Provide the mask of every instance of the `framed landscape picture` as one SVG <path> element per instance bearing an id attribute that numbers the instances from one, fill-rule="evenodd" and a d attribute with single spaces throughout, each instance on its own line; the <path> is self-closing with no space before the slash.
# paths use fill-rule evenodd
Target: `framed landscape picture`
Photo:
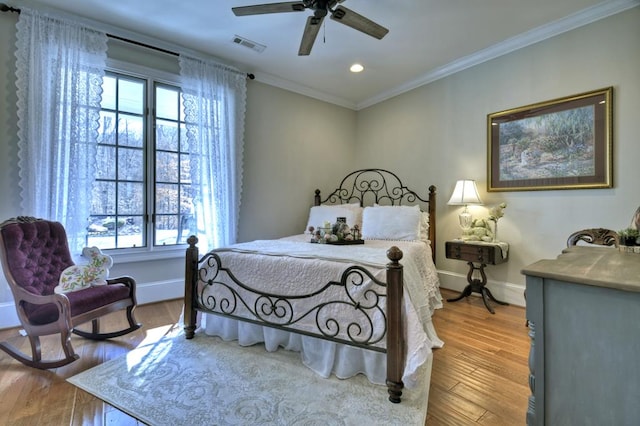
<path id="1" fill-rule="evenodd" d="M 487 191 L 513 191 L 567 189 L 612 188 L 612 105 L 613 87 L 602 89 L 490 114 L 487 116 L 488 134 Z"/>

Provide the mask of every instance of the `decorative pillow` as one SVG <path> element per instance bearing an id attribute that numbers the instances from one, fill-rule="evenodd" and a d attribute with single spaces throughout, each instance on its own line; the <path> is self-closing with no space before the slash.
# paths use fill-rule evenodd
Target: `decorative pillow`
<path id="1" fill-rule="evenodd" d="M 325 205 L 311 207 L 308 221 L 304 232 L 307 233 L 310 226 L 317 228 L 322 226 L 327 221 L 334 225 L 337 217 L 345 217 L 348 224 L 352 229 L 354 225 L 358 225 L 362 230 L 362 212 L 363 210 L 358 203 L 353 204 Z"/>
<path id="2" fill-rule="evenodd" d="M 54 288 L 54 292 L 58 294 L 81 290 L 88 287 L 95 286 L 106 285 L 109 272 L 109 268 L 113 267 L 113 260 L 110 256 L 103 254 L 98 247 L 85 247 L 82 252 L 82 256 L 88 259 L 89 264 L 83 264 L 73 265 L 65 269 L 61 274 L 59 281 L 59 285 Z"/>
<path id="3" fill-rule="evenodd" d="M 383 239 L 406 240 L 416 240 L 421 239 L 421 231 L 422 213 L 417 205 L 415 206 L 377 206 L 364 208 L 362 231 L 363 239 Z"/>

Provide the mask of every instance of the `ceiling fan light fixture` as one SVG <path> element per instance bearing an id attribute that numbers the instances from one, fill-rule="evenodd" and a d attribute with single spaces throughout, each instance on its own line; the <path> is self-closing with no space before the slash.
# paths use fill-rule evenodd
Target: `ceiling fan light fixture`
<path id="1" fill-rule="evenodd" d="M 358 63 L 353 63 L 355 64 L 351 65 L 350 70 L 352 73 L 359 73 L 363 71 L 364 70 L 364 66 L 362 64 Z"/>

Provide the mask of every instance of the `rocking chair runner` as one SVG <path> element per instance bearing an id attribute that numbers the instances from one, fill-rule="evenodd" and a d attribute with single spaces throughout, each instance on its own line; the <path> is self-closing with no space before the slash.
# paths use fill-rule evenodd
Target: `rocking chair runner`
<path id="1" fill-rule="evenodd" d="M 0 256 L 4 273 L 14 298 L 18 316 L 31 344 L 32 356 L 26 355 L 8 342 L 0 342 L 0 349 L 26 365 L 42 369 L 56 368 L 70 363 L 79 358 L 72 347 L 70 332 L 89 339 L 102 340 L 124 335 L 141 327 L 134 318 L 134 310 L 136 306 L 136 284 L 134 279 L 126 276 L 107 280 L 107 285 L 91 287 L 65 294 L 53 293 L 62 271 L 73 264 L 69 250 L 65 229 L 60 223 L 29 217 L 19 217 L 0 223 Z M 40 344 L 40 337 L 59 333 L 65 357 L 57 360 L 42 360 Z M 99 333 L 99 319 L 106 314 L 125 309 L 129 328 L 109 333 Z M 92 331 L 81 331 L 76 326 L 91 321 Z"/>

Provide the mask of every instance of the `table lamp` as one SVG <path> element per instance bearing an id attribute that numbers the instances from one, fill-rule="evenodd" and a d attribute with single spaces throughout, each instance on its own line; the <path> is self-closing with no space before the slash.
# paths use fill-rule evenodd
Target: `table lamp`
<path id="1" fill-rule="evenodd" d="M 475 205 L 481 205 L 482 203 L 478 193 L 476 185 L 474 180 L 458 180 L 456 184 L 452 195 L 447 205 L 464 205 L 464 210 L 459 215 L 459 222 L 462 229 L 467 230 L 471 228 L 472 222 L 472 217 L 467 208 L 468 204 Z"/>

